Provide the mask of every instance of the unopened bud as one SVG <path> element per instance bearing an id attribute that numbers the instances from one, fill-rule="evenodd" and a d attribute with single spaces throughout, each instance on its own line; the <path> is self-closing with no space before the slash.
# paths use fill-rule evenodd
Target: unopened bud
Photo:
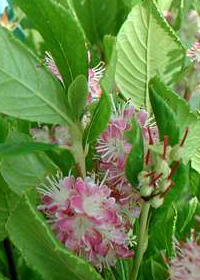
<path id="1" fill-rule="evenodd" d="M 148 177 L 149 172 L 145 171 L 143 171 L 139 173 L 138 178 L 139 183 L 141 186 L 146 185 L 150 184 L 149 183 L 149 175 Z"/>
<path id="2" fill-rule="evenodd" d="M 156 196 L 154 197 L 150 200 L 150 202 L 152 207 L 156 209 L 160 207 L 160 205 L 161 207 L 164 201 L 164 197 Z"/>
<path id="3" fill-rule="evenodd" d="M 169 166 L 167 161 L 163 159 L 161 159 L 157 161 L 157 164 L 155 169 L 157 174 L 158 172 L 159 174 L 162 173 L 163 177 L 163 178 L 167 178 L 169 175 L 171 171 L 171 168 Z"/>
<path id="4" fill-rule="evenodd" d="M 171 184 L 171 180 L 170 180 L 165 179 L 159 182 L 159 188 L 160 192 L 164 193 L 168 188 Z"/>
<path id="5" fill-rule="evenodd" d="M 154 189 L 153 186 L 143 185 L 140 190 L 140 193 L 142 197 L 147 197 L 151 195 Z"/>

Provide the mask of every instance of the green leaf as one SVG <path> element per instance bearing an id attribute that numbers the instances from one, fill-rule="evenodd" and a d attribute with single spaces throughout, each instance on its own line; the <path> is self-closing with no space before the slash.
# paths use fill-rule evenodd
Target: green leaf
<path id="1" fill-rule="evenodd" d="M 17 272 L 17 280 L 23 280 L 27 279 L 32 280 L 44 280 L 44 278 L 34 269 L 32 269 L 28 266 L 27 265 L 25 261 L 21 255 L 19 255 L 16 261 L 16 258 L 15 260 L 15 264 Z"/>
<path id="2" fill-rule="evenodd" d="M 73 9 L 74 9 L 79 20 L 84 30 L 87 37 L 91 43 L 98 43 L 103 39 L 104 35 L 113 33 L 113 27 L 114 29 L 116 23 L 117 7 L 117 0 L 102 0 L 88 0 L 82 1 L 72 0 L 73 4 Z"/>
<path id="3" fill-rule="evenodd" d="M 136 5 L 140 2 L 142 1 L 140 0 L 123 0 L 124 4 L 129 8 L 131 8 Z"/>
<path id="4" fill-rule="evenodd" d="M 198 149 L 197 149 L 196 153 L 193 155 L 191 163 L 193 169 L 195 169 L 199 174 L 200 172 L 200 148 Z"/>
<path id="5" fill-rule="evenodd" d="M 159 6 L 160 10 L 170 10 L 170 8 L 172 4 L 172 2 L 175 0 L 157 0 L 158 8 Z"/>
<path id="6" fill-rule="evenodd" d="M 175 31 L 178 31 L 180 28 L 182 24 L 182 22 L 184 18 L 184 4 L 185 0 L 179 0 L 179 9 L 178 14 L 173 27 Z"/>
<path id="7" fill-rule="evenodd" d="M 3 273 L 2 275 L 0 271 L 0 280 L 8 280 L 10 279 L 4 276 L 3 277 Z"/>
<path id="8" fill-rule="evenodd" d="M 7 230 L 12 241 L 19 250 L 30 265 L 37 268 L 38 272 L 46 279 L 58 280 L 64 280 L 68 279 L 77 280 L 102 280 L 101 276 L 88 263 L 74 255 L 60 244 L 56 239 L 41 217 L 32 206 L 27 195 L 25 195 L 12 213 L 7 224 Z"/>
<path id="9" fill-rule="evenodd" d="M 7 136 L 8 130 L 8 123 L 6 119 L 7 118 L 4 118 L 1 114 L 0 116 L 0 133 L 1 131 L 0 136 L 0 143 L 3 143 L 5 140 Z"/>
<path id="10" fill-rule="evenodd" d="M 3 179 L 1 175 L 0 176 L 0 241 L 2 241 L 6 238 L 7 234 L 6 230 L 5 229 L 5 225 L 9 216 L 9 209 L 7 204 L 5 191 L 4 189 L 6 185 L 6 184 Z"/>
<path id="11" fill-rule="evenodd" d="M 106 68 L 105 74 L 104 75 L 101 81 L 101 85 L 105 92 L 106 92 L 110 93 L 113 89 L 115 84 L 115 80 L 116 64 L 117 60 L 116 45 L 116 41 L 114 37 L 113 36 L 111 37 L 105 36 L 104 41 L 105 46 L 105 50 L 107 54 L 107 59 L 109 60 L 108 65 Z"/>
<path id="12" fill-rule="evenodd" d="M 30 154 L 36 152 L 46 151 L 54 149 L 59 149 L 58 146 L 52 144 L 35 142 L 23 142 L 19 143 L 6 143 L 0 144 L 0 156 L 13 155 L 26 154 Z"/>
<path id="13" fill-rule="evenodd" d="M 76 78 L 70 86 L 68 90 L 68 97 L 69 103 L 72 113 L 73 116 L 75 116 L 75 120 L 79 120 L 79 119 L 82 114 L 84 110 L 85 105 L 87 100 L 88 88 L 87 80 L 85 76 L 81 75 L 77 77 Z"/>
<path id="14" fill-rule="evenodd" d="M 195 214 L 197 207 L 198 203 L 198 199 L 195 197 L 191 199 L 190 200 L 187 206 L 187 215 L 184 220 L 184 222 L 180 230 L 180 231 L 182 234 L 184 230 L 190 221 L 191 221 Z"/>
<path id="15" fill-rule="evenodd" d="M 20 197 L 16 194 L 11 191 L 6 183 L 3 178 L 1 174 L 0 175 L 0 241 L 4 240 L 7 236 L 7 232 L 5 227 L 8 219 L 10 215 L 10 213 L 14 208 Z M 0 265 L 1 263 L 1 254 L 0 256 Z M 1 247 L 0 250 L 1 252 Z"/>
<path id="16" fill-rule="evenodd" d="M 135 119 L 133 119 L 132 124 L 132 128 L 129 132 L 127 136 L 129 138 L 129 142 L 132 144 L 132 148 L 130 153 L 128 156 L 125 169 L 127 179 L 131 182 L 132 185 L 136 185 L 138 182 L 137 175 L 141 172 L 143 168 L 144 158 L 144 152 L 143 139 L 141 134 L 141 130 L 139 125 Z"/>
<path id="17" fill-rule="evenodd" d="M 164 20 L 162 15 L 159 11 L 154 0 L 150 1 L 147 0 L 134 7 L 122 27 L 117 37 L 117 55 L 116 82 L 123 95 L 128 99 L 131 98 L 134 104 L 138 109 L 142 106 L 149 108 L 148 85 L 149 81 L 158 71 L 167 84 L 171 84 L 181 70 L 185 52 L 178 38 L 170 26 Z"/>
<path id="18" fill-rule="evenodd" d="M 193 113 L 188 104 L 183 98 L 174 92 L 170 89 L 157 77 L 154 77 L 151 82 L 152 88 L 156 92 L 162 97 L 171 109 L 175 113 L 177 121 L 177 124 L 179 124 L 180 130 L 180 138 L 183 138 L 185 132 L 188 127 L 189 131 L 188 135 L 184 144 L 183 155 L 183 163 L 187 163 L 191 158 L 193 163 L 193 158 L 197 150 L 200 146 L 200 119 Z"/>
<path id="19" fill-rule="evenodd" d="M 57 172 L 57 167 L 53 163 L 44 153 L 40 152 L 41 153 L 14 155 L 6 156 L 2 157 L 1 173 L 4 179 L 7 183 L 11 189 L 13 191 L 20 195 L 29 187 L 37 186 L 45 182 L 46 177 L 53 174 Z M 21 133 L 12 133 L 6 143 L 12 143 L 29 141 L 30 138 L 26 135 Z"/>
<path id="20" fill-rule="evenodd" d="M 71 123 L 66 113 L 65 98 L 64 92 L 61 86 L 47 71 L 45 67 L 39 66 L 39 62 L 34 55 L 19 42 L 4 28 L 0 27 L 0 46 L 1 50 L 0 55 L 0 85 L 1 89 L 0 94 L 0 112 L 6 114 L 19 118 L 39 122 L 61 124 Z"/>
<path id="21" fill-rule="evenodd" d="M 115 37 L 111 35 L 105 35 L 103 39 L 103 43 L 104 53 L 106 63 L 108 63 L 111 59 L 112 54 L 116 44 L 116 37 Z"/>
<path id="22" fill-rule="evenodd" d="M 16 4 L 26 13 L 28 17 L 32 22 L 34 26 L 40 33 L 43 37 L 48 48 L 54 58 L 66 86 L 67 88 L 71 83 L 78 75 L 82 74 L 87 76 L 87 53 L 85 47 L 85 42 L 83 34 L 76 20 L 70 11 L 66 10 L 62 6 L 51 0 L 42 0 L 44 1 L 36 0 L 15 0 Z"/>
<path id="23" fill-rule="evenodd" d="M 177 211 L 174 205 L 173 206 L 168 208 L 165 212 L 165 213 L 166 214 L 159 218 L 158 214 L 156 217 L 156 225 L 155 223 L 151 223 L 150 235 L 149 244 L 149 250 L 153 249 L 152 250 L 152 253 L 156 248 L 156 251 L 165 250 L 166 250 L 167 256 L 169 257 L 173 256 L 174 252 L 174 239 L 176 227 L 177 217 Z"/>
<path id="24" fill-rule="evenodd" d="M 96 140 L 100 135 L 106 128 L 110 118 L 111 114 L 111 105 L 110 98 L 108 94 L 104 92 L 102 95 L 100 100 L 95 109 L 90 123 L 86 129 L 84 133 L 84 143 L 90 143 Z"/>
<path id="25" fill-rule="evenodd" d="M 155 91 L 154 88 L 153 83 L 152 85 L 150 81 L 150 92 L 149 90 L 151 104 L 156 121 L 159 131 L 160 140 L 163 141 L 165 136 L 168 136 L 169 145 L 174 146 L 174 145 L 179 143 L 179 124 L 178 124 L 176 116 L 174 112 L 160 95 L 160 93 Z"/>
<path id="26" fill-rule="evenodd" d="M 152 258 L 151 261 L 151 265 L 152 275 L 154 280 L 161 280 L 168 279 L 169 275 L 168 270 L 160 264 L 154 260 Z"/>

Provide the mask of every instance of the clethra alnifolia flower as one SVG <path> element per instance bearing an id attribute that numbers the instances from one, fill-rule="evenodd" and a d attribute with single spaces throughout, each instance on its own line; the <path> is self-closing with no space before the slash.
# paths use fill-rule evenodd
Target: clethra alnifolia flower
<path id="1" fill-rule="evenodd" d="M 50 129 L 46 126 L 44 126 L 40 128 L 34 128 L 30 129 L 30 133 L 35 141 L 37 142 L 41 142 L 55 144 L 62 146 L 71 146 L 71 137 L 68 129 L 67 126 L 52 126 L 52 128 Z"/>
<path id="2" fill-rule="evenodd" d="M 53 75 L 55 75 L 62 83 L 63 81 L 62 77 L 58 69 L 52 56 L 51 53 L 47 52 L 46 51 L 46 55 L 44 61 L 45 59 L 45 63 Z"/>
<path id="3" fill-rule="evenodd" d="M 48 179 L 47 184 L 37 187 L 42 196 L 42 205 L 38 205 L 38 209 L 43 211 L 57 236 L 65 246 L 76 254 L 85 258 L 92 264 L 102 271 L 103 266 L 115 265 L 118 257 L 126 258 L 133 256 L 134 251 L 129 248 L 130 241 L 129 232 L 132 226 L 132 219 L 134 218 L 124 214 L 121 206 L 112 195 L 112 190 L 102 182 L 97 184 L 92 177 L 80 178 L 75 178 L 69 174 L 68 177 L 57 176 Z"/>
<path id="4" fill-rule="evenodd" d="M 192 47 L 187 52 L 187 56 L 194 62 L 200 63 L 200 43 L 198 42 L 194 42 Z"/>
<path id="5" fill-rule="evenodd" d="M 181 244 L 177 244 L 177 254 L 176 258 L 172 259 L 170 262 L 170 279 L 173 280 L 199 280 L 200 278 L 200 244 L 199 246 L 195 240 L 193 241 L 188 241 L 187 243 Z"/>
<path id="6" fill-rule="evenodd" d="M 100 81 L 102 78 L 104 74 L 105 70 L 105 64 L 102 60 L 98 65 L 93 68 L 89 68 L 88 73 L 88 90 L 89 88 L 88 102 L 90 103 L 94 101 L 98 101 L 100 99 L 102 92 L 100 85 Z"/>
<path id="7" fill-rule="evenodd" d="M 102 60 L 98 65 L 93 68 L 89 68 L 88 71 L 88 103 L 95 102 L 93 101 L 97 101 L 100 99 L 102 92 L 102 90 L 100 86 L 100 81 L 104 74 L 105 70 L 105 64 Z M 49 52 L 46 52 L 45 61 L 45 63 L 53 75 L 55 75 L 59 81 L 60 80 L 63 84 L 63 80 L 61 75 L 58 69 L 52 56 Z"/>

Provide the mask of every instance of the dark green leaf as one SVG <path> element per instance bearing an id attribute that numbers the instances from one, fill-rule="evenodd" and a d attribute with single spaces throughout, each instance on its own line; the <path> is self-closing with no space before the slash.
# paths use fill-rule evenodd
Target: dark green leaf
<path id="1" fill-rule="evenodd" d="M 34 142 L 23 142 L 21 143 L 8 143 L 0 144 L 0 156 L 13 155 L 26 154 L 30 154 L 35 152 L 46 151 L 54 149 L 58 148 L 57 147 L 56 145 L 44 143 Z"/>
<path id="2" fill-rule="evenodd" d="M 11 191 L 8 187 L 1 174 L 0 175 L 0 241 L 4 240 L 5 237 L 6 239 L 7 233 L 5 227 L 11 211 L 13 210 L 20 197 L 16 194 Z M 1 262 L 1 256 L 0 258 L 0 264 Z M 0 251 L 1 253 L 1 249 Z"/>
<path id="3" fill-rule="evenodd" d="M 79 120 L 79 119 L 82 114 L 84 110 L 85 105 L 87 100 L 88 88 L 87 80 L 85 76 L 81 75 L 77 77 L 76 78 L 72 83 L 69 88 L 68 93 L 68 98 L 70 107 L 72 112 L 72 116 L 75 116 L 75 120 Z"/>
<path id="4" fill-rule="evenodd" d="M 154 280 L 161 280 L 168 279 L 169 275 L 168 270 L 160 264 L 154 260 L 152 258 L 151 261 L 151 265 L 152 275 Z"/>
<path id="5" fill-rule="evenodd" d="M 180 96 L 167 87 L 157 76 L 151 80 L 151 85 L 155 92 L 158 93 L 175 114 L 177 121 L 178 126 L 179 124 L 180 130 L 180 138 L 182 139 L 187 128 L 189 129 L 188 135 L 184 144 L 183 157 L 183 162 L 186 163 L 191 159 L 193 165 L 193 158 L 197 150 L 200 146 L 200 120 L 191 110 L 187 102 Z"/>
<path id="6" fill-rule="evenodd" d="M 178 208 L 178 214 L 177 229 L 177 233 L 178 239 L 182 239 L 185 235 L 190 234 L 191 226 L 192 228 L 194 227 L 196 222 L 194 218 L 195 215 L 197 210 L 198 203 L 198 199 L 195 197 L 194 197 L 189 200 L 189 201 L 185 199 L 181 200 L 180 201 L 177 206 Z"/>
<path id="7" fill-rule="evenodd" d="M 43 37 L 48 48 L 54 58 L 57 65 L 67 88 L 71 83 L 78 75 L 82 74 L 87 76 L 87 53 L 85 47 L 85 42 L 83 34 L 77 22 L 71 12 L 63 8 L 64 7 L 51 0 L 42 0 L 44 1 L 36 0 L 14 0 L 19 6 L 27 15 L 32 22 L 35 27 L 40 33 Z"/>
<path id="8" fill-rule="evenodd" d="M 163 250 L 166 250 L 166 253 L 168 257 L 172 257 L 174 253 L 174 239 L 176 227 L 177 217 L 177 211 L 174 205 L 172 206 L 174 207 L 169 207 L 166 212 L 164 216 L 160 217 L 157 214 L 157 219 L 156 224 L 152 223 L 151 224 L 150 232 L 149 247 L 150 252 L 155 250 L 155 252 Z"/>
<path id="9" fill-rule="evenodd" d="M 5 190 L 6 184 L 1 175 L 0 176 L 0 241 L 4 240 L 4 239 L 7 235 L 5 228 L 5 225 L 9 216 L 9 208 L 7 204 L 6 195 Z"/>
<path id="10" fill-rule="evenodd" d="M 176 116 L 174 112 L 160 95 L 160 92 L 157 92 L 154 88 L 154 84 L 150 82 L 150 92 L 149 90 L 151 104 L 156 121 L 159 131 L 160 140 L 163 141 L 165 136 L 168 136 L 169 145 L 173 146 L 179 143 L 179 124 L 178 124 Z"/>
<path id="11" fill-rule="evenodd" d="M 104 92 L 102 95 L 100 100 L 96 107 L 95 111 L 94 112 L 90 123 L 88 127 L 87 127 L 85 131 L 84 140 L 85 144 L 88 143 L 95 141 L 106 128 L 110 118 L 111 112 L 111 107 L 110 98 L 108 94 Z"/>
<path id="12" fill-rule="evenodd" d="M 109 60 L 106 70 L 105 74 L 101 81 L 101 85 L 105 92 L 106 92 L 110 93 L 113 89 L 115 85 L 115 79 L 116 65 L 117 59 L 116 46 L 116 42 L 114 37 L 106 37 L 104 42 L 105 46 L 105 48 L 107 51 L 107 56 Z"/>
<path id="13" fill-rule="evenodd" d="M 136 5 L 140 2 L 142 1 L 140 0 L 123 0 L 124 4 L 129 8 L 131 9 L 132 7 Z"/>
<path id="14" fill-rule="evenodd" d="M 103 38 L 105 34 L 111 34 L 116 23 L 117 4 L 117 0 L 87 0 L 80 2 L 82 1 L 73 0 L 73 7 L 84 30 L 88 39 L 93 43 L 99 43 L 99 41 Z"/>
<path id="15" fill-rule="evenodd" d="M 144 156 L 144 151 L 143 140 L 140 127 L 136 120 L 134 119 L 133 118 L 132 125 L 132 130 L 128 132 L 127 138 L 128 136 L 129 141 L 132 145 L 132 149 L 127 159 L 126 166 L 126 175 L 127 179 L 131 182 L 133 186 L 137 184 L 138 182 L 137 175 L 141 172 L 143 168 Z"/>
<path id="16" fill-rule="evenodd" d="M 114 36 L 110 35 L 105 35 L 103 39 L 103 44 L 104 50 L 105 60 L 107 64 L 111 59 L 111 58 L 113 51 L 114 47 L 115 49 L 116 38 Z"/>
<path id="17" fill-rule="evenodd" d="M 101 276 L 86 262 L 82 259 L 77 257 L 72 253 L 62 246 L 61 246 L 41 217 L 32 206 L 27 195 L 25 195 L 12 213 L 7 224 L 7 230 L 12 241 L 26 259 L 29 264 L 37 268 L 38 272 L 47 280 L 51 279 L 54 280 L 64 280 L 68 279 L 79 280 L 102 280 Z"/>
<path id="18" fill-rule="evenodd" d="M 3 143 L 5 140 L 7 136 L 8 130 L 8 123 L 6 119 L 7 118 L 4 118 L 1 114 L 0 117 L 0 143 Z"/>

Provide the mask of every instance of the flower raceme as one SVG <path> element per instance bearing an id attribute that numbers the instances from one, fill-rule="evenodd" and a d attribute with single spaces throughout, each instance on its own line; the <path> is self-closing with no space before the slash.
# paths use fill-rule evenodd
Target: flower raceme
<path id="1" fill-rule="evenodd" d="M 79 178 L 76 179 L 70 175 L 64 178 L 59 176 L 52 178 L 48 178 L 48 184 L 37 188 L 42 195 L 42 205 L 38 206 L 38 209 L 43 211 L 57 236 L 66 246 L 70 250 L 76 254 L 84 257 L 90 261 L 90 263 L 94 265 L 101 270 L 104 266 L 111 265 L 115 265 L 116 261 L 118 257 L 133 257 L 134 251 L 129 249 L 129 240 L 128 233 L 131 227 L 133 217 L 128 217 L 122 213 L 121 205 L 117 203 L 115 199 L 112 195 L 112 191 L 103 182 L 100 184 L 95 183 L 94 178 L 86 177 L 85 179 Z"/>
<path id="2" fill-rule="evenodd" d="M 200 63 L 200 43 L 198 42 L 194 42 L 192 47 L 190 47 L 192 48 L 188 50 L 187 55 L 190 59 L 194 62 Z"/>
<path id="3" fill-rule="evenodd" d="M 156 127 L 151 125 L 151 121 L 148 117 L 148 113 L 144 110 L 140 110 L 137 114 L 134 107 L 128 102 L 123 109 L 113 115 L 109 123 L 107 128 L 101 135 L 97 142 L 96 149 L 100 163 L 100 171 L 105 171 L 109 170 L 106 182 L 113 190 L 113 194 L 117 200 L 118 200 L 122 203 L 127 200 L 128 197 L 131 202 L 131 198 L 135 200 L 135 194 L 133 193 L 133 189 L 131 185 L 127 180 L 125 174 L 125 167 L 127 158 L 132 149 L 132 145 L 127 141 L 126 136 L 127 131 L 131 130 L 132 126 L 132 118 L 135 117 L 140 125 L 141 126 L 142 134 L 147 146 L 149 141 L 149 137 L 148 130 L 151 130 L 151 135 L 156 143 L 158 136 L 158 132 Z"/>
<path id="4" fill-rule="evenodd" d="M 183 146 L 188 134 L 188 129 L 186 129 L 184 136 L 180 143 L 172 147 L 168 145 L 168 138 L 166 135 L 163 142 L 153 143 L 153 140 L 150 141 L 147 152 L 145 158 L 145 165 L 144 170 L 141 171 L 138 176 L 140 191 L 141 196 L 146 200 L 150 201 L 152 207 L 156 208 L 160 207 L 163 203 L 164 197 L 168 192 L 174 185 L 172 178 L 174 174 L 178 168 L 183 154 Z M 152 139 L 151 134 L 148 138 Z M 149 134 L 151 133 L 149 129 Z"/>
<path id="5" fill-rule="evenodd" d="M 195 240 L 193 241 L 189 241 L 183 244 L 177 244 L 177 254 L 176 258 L 175 258 L 170 261 L 170 279 L 173 280 L 199 280 L 200 278 L 200 244 L 199 246 Z"/>
<path id="6" fill-rule="evenodd" d="M 98 101 L 100 99 L 102 92 L 100 85 L 100 81 L 105 71 L 105 64 L 102 60 L 98 65 L 93 68 L 89 68 L 88 71 L 88 103 L 90 103 L 94 101 Z M 53 75 L 57 77 L 57 79 L 61 81 L 63 84 L 63 80 L 61 75 L 58 69 L 52 56 L 49 52 L 46 52 L 45 63 Z"/>
<path id="7" fill-rule="evenodd" d="M 45 126 L 38 128 L 34 128 L 30 129 L 30 133 L 35 141 L 40 142 L 55 144 L 63 146 L 70 146 L 71 144 L 71 137 L 69 132 L 67 126 L 52 126 L 52 128 L 50 129 L 46 126 Z"/>

